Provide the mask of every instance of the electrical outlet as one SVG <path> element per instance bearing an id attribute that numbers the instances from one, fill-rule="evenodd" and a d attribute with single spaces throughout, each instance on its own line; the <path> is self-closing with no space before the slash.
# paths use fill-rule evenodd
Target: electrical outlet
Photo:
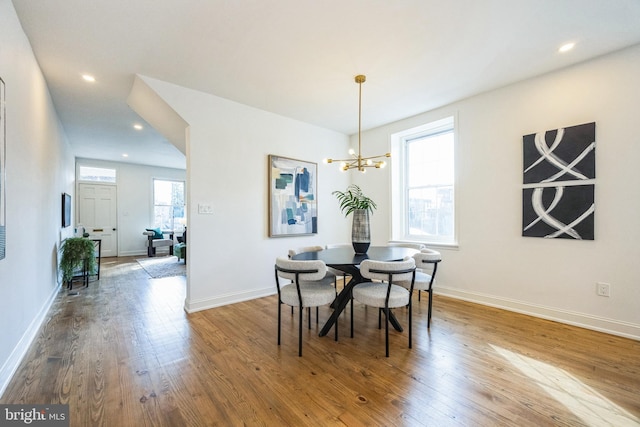
<path id="1" fill-rule="evenodd" d="M 611 296 L 610 295 L 610 283 L 598 282 L 597 281 L 596 286 L 597 295 L 607 297 Z"/>

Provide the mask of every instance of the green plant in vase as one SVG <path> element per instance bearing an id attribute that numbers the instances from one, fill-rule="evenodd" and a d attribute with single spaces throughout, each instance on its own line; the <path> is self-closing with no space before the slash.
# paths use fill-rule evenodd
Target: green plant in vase
<path id="1" fill-rule="evenodd" d="M 93 241 L 89 239 L 80 237 L 73 237 L 65 239 L 61 246 L 61 256 L 59 269 L 62 271 L 62 278 L 65 283 L 69 284 L 73 277 L 75 272 L 80 271 L 84 271 L 91 273 L 97 270 L 97 264 L 95 254 L 95 245 Z"/>
<path id="2" fill-rule="evenodd" d="M 370 198 L 364 195 L 360 187 L 354 184 L 350 184 L 345 191 L 335 191 L 331 193 L 339 200 L 341 210 L 346 217 L 353 212 L 352 235 L 352 244 L 356 253 L 361 254 L 366 253 L 370 245 L 370 230 L 369 213 L 372 213 L 377 207 L 376 203 Z"/>

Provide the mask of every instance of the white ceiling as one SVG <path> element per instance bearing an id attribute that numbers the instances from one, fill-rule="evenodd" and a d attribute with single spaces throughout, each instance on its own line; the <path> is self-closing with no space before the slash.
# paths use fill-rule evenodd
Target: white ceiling
<path id="1" fill-rule="evenodd" d="M 47 82 L 55 105 L 76 156 L 184 168 L 184 156 L 131 110 L 126 103 L 136 73 L 153 77 L 348 134 L 357 132 L 357 87 L 353 79 L 356 74 L 365 74 L 368 80 L 363 86 L 363 130 L 411 116 L 473 95 L 640 43 L 640 0 L 252 0 L 12 0 Z M 575 49 L 563 55 L 557 52 L 559 46 L 570 41 L 577 43 Z M 95 75 L 96 83 L 88 84 L 80 78 L 83 73 Z M 134 122 L 146 125 L 142 131 L 133 130 Z"/>

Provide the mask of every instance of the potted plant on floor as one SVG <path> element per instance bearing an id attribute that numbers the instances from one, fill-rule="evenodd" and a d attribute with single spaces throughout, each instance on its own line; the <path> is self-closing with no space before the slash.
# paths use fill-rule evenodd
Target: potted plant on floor
<path id="1" fill-rule="evenodd" d="M 65 239 L 61 246 L 60 270 L 62 271 L 62 278 L 69 288 L 71 287 L 71 281 L 76 274 L 88 275 L 93 273 L 97 269 L 97 265 L 95 253 L 95 245 L 93 241 L 89 239 L 81 237 L 73 237 Z"/>
<path id="2" fill-rule="evenodd" d="M 377 208 L 376 203 L 370 198 L 364 195 L 360 187 L 354 184 L 350 184 L 344 192 L 340 191 L 335 191 L 331 193 L 336 196 L 340 204 L 340 208 L 346 217 L 353 212 L 352 235 L 352 244 L 354 249 L 357 254 L 362 254 L 366 253 L 370 245 L 370 230 L 369 213 L 373 213 L 373 210 Z"/>

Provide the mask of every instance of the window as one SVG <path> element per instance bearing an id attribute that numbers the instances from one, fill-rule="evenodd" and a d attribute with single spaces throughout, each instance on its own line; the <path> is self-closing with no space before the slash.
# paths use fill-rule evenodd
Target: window
<path id="1" fill-rule="evenodd" d="M 434 244 L 456 245 L 457 240 L 455 214 L 455 148 L 454 117 L 450 117 L 392 135 L 392 240 L 416 241 Z"/>
<path id="2" fill-rule="evenodd" d="M 105 183 L 116 183 L 116 169 L 81 166 L 79 168 L 79 175 L 78 179 L 81 181 L 87 181 Z"/>
<path id="3" fill-rule="evenodd" d="M 153 185 L 154 189 L 154 227 L 158 227 L 162 230 L 167 230 L 182 231 L 186 225 L 185 206 L 185 199 L 184 182 L 180 181 L 175 181 L 154 179 Z"/>

